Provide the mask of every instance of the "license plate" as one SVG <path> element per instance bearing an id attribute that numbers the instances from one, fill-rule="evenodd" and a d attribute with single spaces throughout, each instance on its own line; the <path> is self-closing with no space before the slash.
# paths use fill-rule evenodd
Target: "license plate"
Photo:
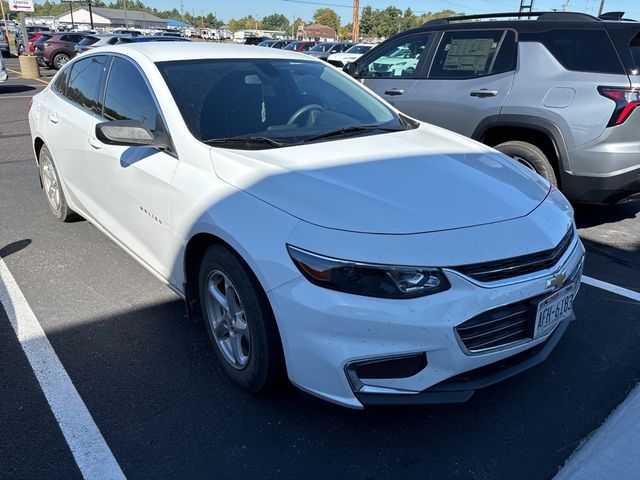
<path id="1" fill-rule="evenodd" d="M 546 335 L 554 329 L 556 325 L 567 318 L 571 317 L 573 308 L 573 302 L 575 295 L 575 285 L 572 284 L 552 294 L 538 303 L 536 314 L 533 334 L 533 338 L 536 339 Z"/>

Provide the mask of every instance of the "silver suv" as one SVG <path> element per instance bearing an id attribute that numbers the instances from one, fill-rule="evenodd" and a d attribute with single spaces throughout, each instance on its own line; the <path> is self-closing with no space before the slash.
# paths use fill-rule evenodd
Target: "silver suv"
<path id="1" fill-rule="evenodd" d="M 473 138 L 504 152 L 536 171 L 558 187 L 572 200 L 578 202 L 613 203 L 640 192 L 640 109 L 635 110 L 640 103 L 640 23 L 626 20 L 619 14 L 606 14 L 598 18 L 581 13 L 545 12 L 524 14 L 512 13 L 458 17 L 436 20 L 390 38 L 344 69 L 406 114 Z M 525 15 L 534 19 L 513 19 Z"/>

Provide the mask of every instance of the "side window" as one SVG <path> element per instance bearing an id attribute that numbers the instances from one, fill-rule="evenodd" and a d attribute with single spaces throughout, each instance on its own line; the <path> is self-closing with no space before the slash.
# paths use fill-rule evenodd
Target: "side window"
<path id="1" fill-rule="evenodd" d="M 383 47 L 376 53 L 362 61 L 359 65 L 359 76 L 362 78 L 416 78 L 418 74 L 418 66 L 420 62 L 426 54 L 427 48 L 431 35 L 425 33 L 401 38 Z"/>
<path id="2" fill-rule="evenodd" d="M 63 69 L 58 75 L 53 85 L 53 89 L 61 95 L 66 96 L 67 92 L 68 80 L 70 70 L 72 66 L 69 68 Z"/>
<path id="3" fill-rule="evenodd" d="M 515 56 L 516 52 L 515 35 L 512 31 L 495 31 L 460 31 L 444 33 L 437 50 L 429 74 L 429 78 L 456 79 L 465 79 L 491 75 L 515 69 Z"/>
<path id="4" fill-rule="evenodd" d="M 139 71 L 133 63 L 120 57 L 114 57 L 109 75 L 105 98 L 104 115 L 108 120 L 139 120 L 152 132 L 162 129 L 160 116 L 154 100 L 144 79 Z"/>
<path id="5" fill-rule="evenodd" d="M 66 95 L 70 100 L 97 114 L 102 114 L 102 103 L 101 103 L 103 79 L 107 60 L 107 56 L 93 56 L 74 62 L 70 69 L 68 84 Z"/>
<path id="6" fill-rule="evenodd" d="M 617 54 L 605 30 L 581 30 L 555 29 L 543 34 L 542 42 L 545 46 L 564 67 L 569 70 L 589 72 L 621 74 L 625 73 Z"/>

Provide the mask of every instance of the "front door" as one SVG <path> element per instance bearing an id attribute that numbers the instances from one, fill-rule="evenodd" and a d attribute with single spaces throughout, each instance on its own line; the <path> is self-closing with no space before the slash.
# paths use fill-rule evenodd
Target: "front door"
<path id="1" fill-rule="evenodd" d="M 94 212 L 96 221 L 162 276 L 168 279 L 172 269 L 170 223 L 171 180 L 178 164 L 178 158 L 171 152 L 148 147 L 125 147 L 102 144 L 95 136 L 95 122 L 90 135 L 86 158 L 92 192 L 101 207 Z M 166 129 L 159 107 L 141 71 L 130 59 L 114 55 L 108 77 L 104 101 L 103 115 L 105 120 L 140 120 L 151 131 Z"/>

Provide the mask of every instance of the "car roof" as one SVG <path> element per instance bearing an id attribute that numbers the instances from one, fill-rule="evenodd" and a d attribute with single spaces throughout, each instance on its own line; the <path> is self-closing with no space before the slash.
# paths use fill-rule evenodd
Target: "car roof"
<path id="1" fill-rule="evenodd" d="M 133 51 L 141 53 L 153 62 L 184 60 L 213 59 L 290 59 L 295 60 L 318 61 L 309 56 L 292 51 L 277 49 L 258 49 L 251 45 L 198 42 L 145 42 L 143 43 L 130 43 L 104 48 L 100 51 L 127 54 Z"/>

